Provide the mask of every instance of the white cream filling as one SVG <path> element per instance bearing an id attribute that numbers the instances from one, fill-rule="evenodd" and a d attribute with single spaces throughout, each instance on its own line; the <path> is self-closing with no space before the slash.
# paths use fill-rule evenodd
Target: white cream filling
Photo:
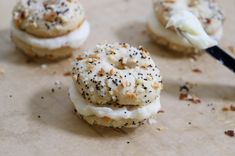
<path id="1" fill-rule="evenodd" d="M 108 117 L 115 120 L 122 119 L 135 119 L 142 120 L 151 117 L 151 116 L 159 111 L 161 106 L 159 98 L 157 98 L 154 102 L 150 104 L 137 109 L 129 110 L 125 107 L 121 108 L 117 108 L 113 109 L 110 107 L 100 106 L 94 105 L 88 102 L 84 99 L 82 97 L 77 91 L 77 90 L 73 82 L 69 89 L 69 92 L 70 98 L 74 105 L 78 113 L 85 116 L 89 116 L 94 115 L 101 118 L 104 117 Z"/>
<path id="2" fill-rule="evenodd" d="M 77 29 L 63 36 L 52 38 L 38 38 L 20 30 L 16 28 L 14 24 L 12 24 L 11 29 L 12 35 L 18 38 L 22 41 L 33 46 L 49 49 L 57 49 L 63 47 L 79 48 L 86 40 L 88 38 L 90 31 L 90 26 L 88 22 L 89 21 L 84 21 L 82 25 Z"/>
<path id="3" fill-rule="evenodd" d="M 189 43 L 187 39 L 186 39 L 181 36 L 177 35 L 177 33 L 171 31 L 163 27 L 161 23 L 156 18 L 154 13 L 151 13 L 148 20 L 148 25 L 149 27 L 153 33 L 166 39 L 170 42 L 173 43 L 180 45 L 189 47 L 193 47 L 193 45 Z M 224 29 L 220 28 L 215 35 L 211 36 L 209 36 L 216 40 L 220 40 L 222 36 L 223 32 L 223 30 Z"/>
<path id="4" fill-rule="evenodd" d="M 175 10 L 171 12 L 171 17 L 170 17 L 166 27 L 167 28 L 172 26 L 179 30 L 182 34 L 182 36 L 181 35 L 179 36 L 183 37 L 187 39 L 189 43 L 193 45 L 193 47 L 200 49 L 206 49 L 210 47 L 214 46 L 218 44 L 216 40 L 210 37 L 205 31 L 199 20 L 198 20 L 196 16 L 193 15 L 190 11 L 184 10 Z"/>

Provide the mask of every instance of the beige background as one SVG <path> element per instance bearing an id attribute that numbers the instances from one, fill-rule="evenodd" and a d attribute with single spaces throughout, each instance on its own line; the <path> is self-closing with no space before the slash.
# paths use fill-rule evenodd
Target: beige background
<path id="1" fill-rule="evenodd" d="M 175 155 L 186 156 L 190 155 L 194 156 L 235 156 L 235 139 L 224 135 L 224 131 L 228 129 L 235 129 L 235 112 L 226 112 L 220 111 L 225 104 L 235 103 L 235 75 L 216 62 L 206 54 L 198 58 L 198 60 L 193 62 L 188 58 L 173 55 L 168 51 L 153 44 L 144 32 L 146 18 L 151 10 L 151 0 L 82 0 L 87 12 L 92 30 L 91 36 L 82 49 L 92 49 L 97 42 L 110 41 L 126 41 L 134 45 L 143 45 L 150 51 L 155 61 L 160 67 L 164 80 L 165 88 L 162 94 L 161 101 L 165 113 L 157 115 L 158 123 L 153 125 L 146 125 L 134 130 L 123 129 L 119 130 L 90 126 L 76 116 L 73 112 L 73 108 L 68 97 L 67 91 L 70 78 L 62 75 L 71 68 L 69 60 L 62 61 L 58 63 L 47 63 L 48 68 L 42 70 L 40 61 L 27 63 L 27 58 L 16 50 L 10 41 L 9 34 L 11 10 L 16 0 L 0 0 L 0 68 L 5 69 L 5 73 L 0 75 L 0 156 L 54 156 L 67 155 L 71 156 L 86 155 L 142 155 L 161 155 L 166 156 Z M 224 48 L 230 45 L 235 45 L 235 17 L 234 0 L 219 1 L 227 16 L 225 27 L 225 35 L 222 42 Z M 197 105 L 178 100 L 179 86 L 186 81 L 197 84 L 192 91 L 201 98 L 202 103 Z M 200 68 L 204 73 L 199 74 L 191 72 L 193 68 Z M 58 89 L 54 84 L 57 80 L 62 82 L 62 89 Z M 50 92 L 55 87 L 55 93 Z"/>

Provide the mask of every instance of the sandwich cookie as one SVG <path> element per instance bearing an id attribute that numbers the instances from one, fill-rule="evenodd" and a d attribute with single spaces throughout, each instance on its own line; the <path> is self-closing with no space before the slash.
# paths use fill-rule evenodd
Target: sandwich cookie
<path id="1" fill-rule="evenodd" d="M 187 31 L 192 31 L 191 28 L 192 26 L 194 30 L 191 33 L 195 39 L 198 43 L 197 45 L 203 44 L 198 42 L 201 42 L 206 41 L 202 37 L 200 31 L 200 27 L 196 28 L 194 23 L 200 23 L 206 34 L 213 40 L 218 41 L 221 39 L 223 32 L 223 28 L 224 16 L 217 3 L 213 0 L 161 0 L 154 3 L 154 12 L 150 16 L 147 25 L 147 31 L 152 38 L 157 44 L 162 45 L 166 47 L 175 51 L 182 52 L 190 53 L 195 52 L 193 53 L 199 52 L 200 48 L 193 46 L 188 40 L 183 37 L 179 35 L 175 28 L 170 23 L 169 25 L 169 20 L 181 25 L 180 22 L 183 22 L 184 26 L 186 21 L 186 25 L 191 27 L 183 28 Z M 198 21 L 189 20 L 192 16 L 196 16 L 192 19 L 196 19 Z M 177 14 L 181 16 L 173 16 Z M 179 17 L 181 18 L 174 18 Z"/>
<path id="2" fill-rule="evenodd" d="M 98 44 L 93 51 L 87 51 L 77 57 L 73 64 L 72 74 L 73 76 L 73 82 L 69 91 L 71 100 L 80 116 L 89 123 L 99 125 L 110 127 L 136 127 L 142 124 L 147 119 L 156 114 L 160 108 L 160 92 L 162 88 L 162 81 L 159 70 L 150 56 L 148 51 L 142 47 L 136 48 L 124 43 L 116 43 L 114 44 Z"/>
<path id="3" fill-rule="evenodd" d="M 88 22 L 85 18 L 85 13 L 83 8 L 78 0 L 20 0 L 14 8 L 13 13 L 13 17 L 11 29 L 11 34 L 12 40 L 18 48 L 22 50 L 26 54 L 30 56 L 36 57 L 40 57 L 49 59 L 53 60 L 62 58 L 67 57 L 71 55 L 73 51 L 77 49 L 84 43 L 88 36 L 90 31 L 90 27 Z"/>

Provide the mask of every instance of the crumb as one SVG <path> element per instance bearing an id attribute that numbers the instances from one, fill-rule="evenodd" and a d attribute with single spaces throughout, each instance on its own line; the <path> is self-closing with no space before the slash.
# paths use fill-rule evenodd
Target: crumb
<path id="1" fill-rule="evenodd" d="M 53 89 L 52 87 L 51 92 L 54 93 L 55 91 L 54 87 Z"/>
<path id="2" fill-rule="evenodd" d="M 125 143 L 129 144 L 131 142 L 128 141 Z"/>
<path id="3" fill-rule="evenodd" d="M 192 89 L 192 84 L 188 83 L 183 84 L 185 85 L 180 86 L 179 92 L 180 90 L 179 98 L 180 100 L 189 101 L 190 101 L 195 104 L 201 103 L 201 102 L 200 98 L 195 95 L 191 95 L 190 93 L 190 89 Z"/>
<path id="4" fill-rule="evenodd" d="M 229 109 L 228 107 L 224 107 L 223 106 L 222 111 L 226 112 L 230 110 Z"/>
<path id="5" fill-rule="evenodd" d="M 200 69 L 196 68 L 192 69 L 192 72 L 197 73 L 202 73 L 202 71 Z"/>
<path id="6" fill-rule="evenodd" d="M 156 128 L 158 129 L 156 130 L 160 131 L 167 130 L 169 128 L 162 126 L 160 126 Z"/>
<path id="7" fill-rule="evenodd" d="M 14 97 L 12 96 L 14 95 L 9 95 L 10 98 Z"/>
<path id="8" fill-rule="evenodd" d="M 73 74 L 70 72 L 66 72 L 62 75 L 67 76 L 71 76 Z"/>
<path id="9" fill-rule="evenodd" d="M 188 122 L 189 125 L 191 125 L 191 122 Z"/>
<path id="10" fill-rule="evenodd" d="M 231 111 L 235 111 L 235 105 L 233 104 L 229 105 L 231 106 L 227 105 L 222 108 L 222 111 L 226 112 Z"/>
<path id="11" fill-rule="evenodd" d="M 42 69 L 46 69 L 48 66 L 46 64 L 42 64 L 41 67 Z"/>
<path id="12" fill-rule="evenodd" d="M 38 118 L 41 118 L 40 114 L 39 116 L 38 114 Z"/>
<path id="13" fill-rule="evenodd" d="M 41 95 L 41 99 L 44 99 L 43 95 L 42 97 Z"/>
<path id="14" fill-rule="evenodd" d="M 192 97 L 187 100 L 194 102 L 192 103 L 196 104 L 201 103 L 201 102 L 200 98 L 194 95 Z"/>
<path id="15" fill-rule="evenodd" d="M 235 47 L 233 46 L 229 46 L 228 48 L 231 52 L 235 54 Z"/>
<path id="16" fill-rule="evenodd" d="M 232 104 L 230 107 L 231 111 L 235 111 L 235 104 Z"/>
<path id="17" fill-rule="evenodd" d="M 232 130 L 227 130 L 223 133 L 226 135 L 230 137 L 234 137 L 235 135 L 234 131 Z"/>
<path id="18" fill-rule="evenodd" d="M 156 113 L 165 113 L 165 111 L 164 110 L 160 110 Z"/>
<path id="19" fill-rule="evenodd" d="M 74 112 L 77 113 L 77 111 L 78 110 L 74 109 Z"/>

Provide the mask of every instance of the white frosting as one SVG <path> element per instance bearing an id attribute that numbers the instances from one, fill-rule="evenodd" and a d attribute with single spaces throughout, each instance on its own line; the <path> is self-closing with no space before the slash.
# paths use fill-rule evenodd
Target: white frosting
<path id="1" fill-rule="evenodd" d="M 194 47 L 186 40 L 188 39 L 182 38 L 184 37 L 178 35 L 174 32 L 169 30 L 162 26 L 160 22 L 157 19 L 154 14 L 155 13 L 151 13 L 148 19 L 148 25 L 151 30 L 152 31 L 157 35 L 167 39 L 169 41 L 176 44 L 189 47 Z M 211 37 L 216 40 L 220 40 L 222 36 L 223 32 L 223 30 L 222 28 L 218 30 L 217 33 L 212 36 Z"/>
<path id="2" fill-rule="evenodd" d="M 119 108 L 114 108 L 110 106 L 104 107 L 106 106 L 99 106 L 91 104 L 88 102 L 78 93 L 76 88 L 73 82 L 69 90 L 69 92 L 70 98 L 74 105 L 78 113 L 85 116 L 90 116 L 94 115 L 101 118 L 104 117 L 108 117 L 115 120 L 122 119 L 135 119 L 142 120 L 151 117 L 151 116 L 159 111 L 161 106 L 159 98 L 158 98 L 153 102 L 152 103 L 145 106 L 130 110 L 127 109 L 127 107 Z"/>
<path id="3" fill-rule="evenodd" d="M 86 21 L 84 21 L 82 25 L 77 29 L 63 36 L 61 36 L 54 38 L 38 38 L 20 30 L 15 27 L 13 23 L 11 29 L 11 31 L 13 36 L 15 36 L 24 42 L 33 46 L 49 49 L 55 49 L 63 47 L 79 48 L 85 41 L 88 37 L 90 32 L 90 26 L 88 22 Z"/>
<path id="4" fill-rule="evenodd" d="M 153 13 L 151 14 L 150 15 L 148 21 L 148 25 L 151 30 L 152 31 L 157 35 L 165 38 L 171 42 L 177 44 L 185 46 L 191 46 L 186 39 L 183 38 L 179 36 L 173 32 L 164 28 L 161 24 L 156 18 Z"/>
<path id="5" fill-rule="evenodd" d="M 179 30 L 182 34 L 189 42 L 189 43 L 193 45 L 193 47 L 200 49 L 206 49 L 210 47 L 214 46 L 218 44 L 216 40 L 211 38 L 205 31 L 197 17 L 195 16 L 190 12 L 186 10 L 175 10 L 171 12 L 171 17 L 170 17 L 166 27 L 167 28 L 172 26 Z"/>

